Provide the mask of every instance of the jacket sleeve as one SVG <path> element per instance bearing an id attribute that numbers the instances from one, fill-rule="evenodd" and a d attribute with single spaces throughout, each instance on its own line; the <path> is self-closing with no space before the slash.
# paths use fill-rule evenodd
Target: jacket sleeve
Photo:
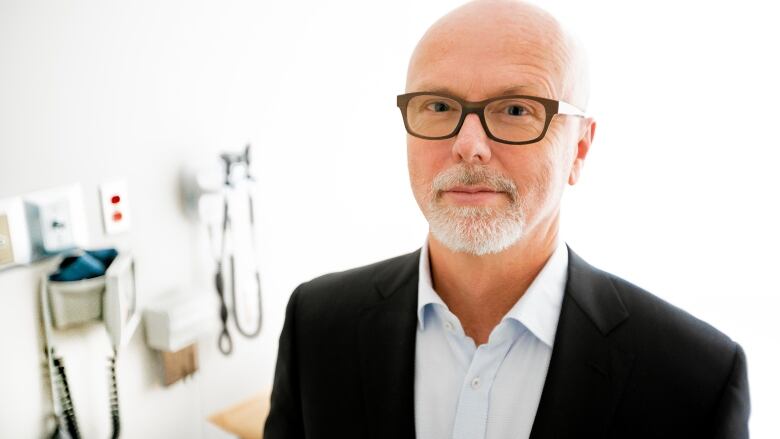
<path id="1" fill-rule="evenodd" d="M 296 341 L 296 302 L 301 285 L 292 294 L 287 306 L 285 320 L 280 337 L 277 361 L 270 404 L 270 410 L 265 424 L 264 439 L 296 439 L 305 437 L 302 416 L 299 384 Z"/>
<path id="2" fill-rule="evenodd" d="M 733 361 L 732 369 L 714 411 L 714 433 L 711 437 L 718 439 L 749 439 L 748 422 L 750 411 L 750 405 L 745 353 L 737 343 Z"/>

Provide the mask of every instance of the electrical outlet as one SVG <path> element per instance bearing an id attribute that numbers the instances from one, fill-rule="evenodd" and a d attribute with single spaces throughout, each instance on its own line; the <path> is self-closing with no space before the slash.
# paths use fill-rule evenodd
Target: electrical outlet
<path id="1" fill-rule="evenodd" d="M 9 225 L 8 216 L 4 214 L 0 214 L 0 266 L 6 265 L 14 263 L 14 256 Z"/>
<path id="2" fill-rule="evenodd" d="M 32 249 L 32 260 L 35 260 L 86 245 L 86 224 L 80 186 L 74 185 L 72 186 L 45 190 L 23 196 L 24 205 L 29 231 L 29 239 Z"/>
<path id="3" fill-rule="evenodd" d="M 53 254 L 76 247 L 75 238 L 73 232 L 73 224 L 70 204 L 68 199 L 64 197 L 53 196 L 47 199 L 33 202 L 27 202 L 27 207 L 28 222 L 31 226 L 31 236 L 36 252 L 46 255 Z"/>
<path id="4" fill-rule="evenodd" d="M 130 215 L 127 185 L 125 181 L 114 181 L 100 186 L 100 195 L 103 218 L 103 223 L 106 234 L 115 234 L 127 231 L 130 227 Z"/>
<path id="5" fill-rule="evenodd" d="M 41 207 L 40 213 L 41 229 L 43 248 L 47 253 L 53 253 L 65 249 L 72 248 L 76 246 L 72 228 L 72 216 L 69 201 L 66 199 L 59 199 Z"/>

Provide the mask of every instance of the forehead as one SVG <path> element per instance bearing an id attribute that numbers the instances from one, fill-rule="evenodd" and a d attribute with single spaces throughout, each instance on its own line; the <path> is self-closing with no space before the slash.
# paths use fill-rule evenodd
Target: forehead
<path id="1" fill-rule="evenodd" d="M 479 101 L 493 97 L 512 95 L 525 95 L 559 99 L 551 83 L 543 78 L 530 75 L 524 80 L 520 75 L 514 75 L 506 80 L 490 80 L 482 81 L 478 84 L 459 80 L 450 76 L 437 79 L 432 77 L 422 80 L 413 82 L 407 91 L 412 92 L 424 91 L 441 94 L 456 96 L 469 101 Z"/>
<path id="2" fill-rule="evenodd" d="M 479 100 L 503 94 L 526 94 L 556 99 L 560 99 L 563 74 L 567 64 L 567 48 L 559 27 L 553 22 L 518 15 L 509 17 L 496 16 L 468 16 L 438 23 L 428 31 L 418 45 L 410 61 L 407 77 L 407 92 L 422 91 L 440 91 L 459 96 L 469 100 Z"/>

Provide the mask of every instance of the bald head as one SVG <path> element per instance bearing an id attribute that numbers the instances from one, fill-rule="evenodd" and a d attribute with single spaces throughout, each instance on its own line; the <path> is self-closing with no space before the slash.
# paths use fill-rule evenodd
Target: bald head
<path id="1" fill-rule="evenodd" d="M 432 85 L 441 86 L 444 77 L 457 84 L 458 94 L 470 94 L 464 98 L 472 100 L 483 99 L 500 91 L 492 88 L 527 86 L 540 96 L 567 101 L 585 110 L 588 98 L 588 83 L 587 64 L 584 52 L 577 42 L 552 15 L 537 7 L 517 0 L 474 0 L 452 11 L 433 24 L 418 43 L 410 60 L 407 76 L 406 92 L 429 90 Z M 455 83 L 443 86 L 454 91 Z"/>

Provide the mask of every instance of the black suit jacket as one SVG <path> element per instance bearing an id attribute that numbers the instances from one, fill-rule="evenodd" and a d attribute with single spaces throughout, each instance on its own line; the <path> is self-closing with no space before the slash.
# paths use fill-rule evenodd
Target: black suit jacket
<path id="1" fill-rule="evenodd" d="M 570 250 L 566 288 L 549 368 L 530 438 L 748 438 L 747 424 L 750 410 L 745 358 L 740 346 L 712 327 L 622 279 L 592 267 Z M 418 267 L 419 251 L 356 269 L 322 276 L 299 286 L 290 297 L 280 341 L 270 411 L 265 426 L 265 439 L 318 438 L 328 439 L 367 438 L 414 438 L 414 374 Z"/>

